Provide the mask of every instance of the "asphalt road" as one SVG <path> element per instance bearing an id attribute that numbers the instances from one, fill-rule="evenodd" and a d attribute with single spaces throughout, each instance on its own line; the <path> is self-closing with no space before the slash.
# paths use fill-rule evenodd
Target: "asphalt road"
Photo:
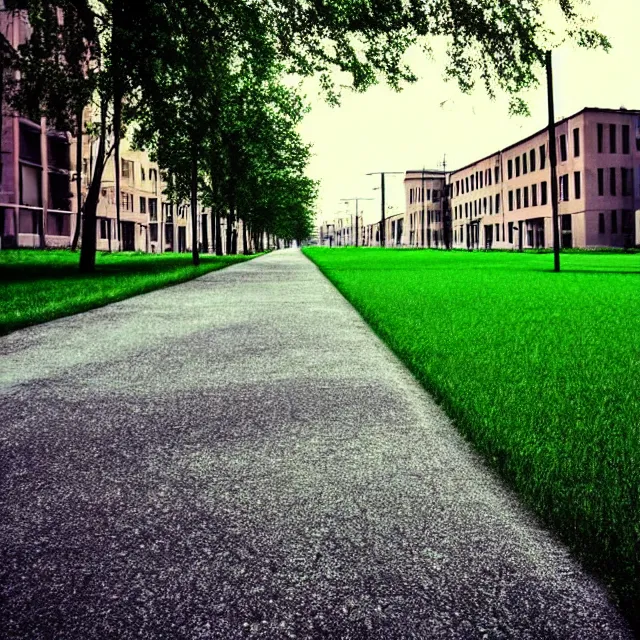
<path id="1" fill-rule="evenodd" d="M 426 393 L 311 263 L 295 250 L 279 252 L 182 284 L 0 338 L 0 636 L 4 638 L 110 639 L 115 638 L 346 638 L 611 639 L 633 637 L 603 591 L 490 473 Z"/>

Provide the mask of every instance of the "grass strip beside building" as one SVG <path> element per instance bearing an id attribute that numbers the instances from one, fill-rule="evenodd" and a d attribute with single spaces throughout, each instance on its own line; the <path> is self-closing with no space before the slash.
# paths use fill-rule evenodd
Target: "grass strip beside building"
<path id="1" fill-rule="evenodd" d="M 84 311 L 169 285 L 177 284 L 256 256 L 218 256 L 202 254 L 200 267 L 194 267 L 191 263 L 191 255 L 171 253 L 156 254 L 124 253 L 98 253 L 95 274 L 81 274 L 78 270 L 78 254 L 67 250 L 39 250 L 20 249 L 0 251 L 0 336 L 30 325 Z"/>
<path id="2" fill-rule="evenodd" d="M 576 253 L 562 256 L 562 273 L 554 274 L 551 255 L 492 252 L 314 248 L 303 250 L 442 405 L 461 430 L 544 520 L 609 584 L 635 628 L 640 630 L 640 256 Z"/>

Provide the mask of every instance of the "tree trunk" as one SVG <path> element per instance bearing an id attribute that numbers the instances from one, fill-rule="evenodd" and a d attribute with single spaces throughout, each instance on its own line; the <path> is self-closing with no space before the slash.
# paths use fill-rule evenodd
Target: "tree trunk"
<path id="1" fill-rule="evenodd" d="M 121 116 L 122 99 L 117 94 L 114 99 L 114 114 L 113 118 L 114 134 L 114 153 L 115 185 L 116 221 L 116 235 L 118 251 L 122 249 L 120 238 L 121 230 L 121 178 L 120 155 L 120 138 Z"/>
<path id="2" fill-rule="evenodd" d="M 192 225 L 192 256 L 194 266 L 199 266 L 200 260 L 197 243 L 197 207 L 198 185 L 198 168 L 197 147 L 194 143 L 192 147 L 191 180 L 191 203 Z"/>
<path id="3" fill-rule="evenodd" d="M 96 249 L 96 213 L 99 200 L 101 184 L 106 152 L 106 125 L 108 104 L 104 95 L 101 100 L 101 112 L 99 146 L 95 163 L 95 168 L 85 202 L 82 233 L 82 242 L 80 258 L 80 272 L 89 273 L 95 271 Z"/>
<path id="4" fill-rule="evenodd" d="M 233 214 L 233 210 L 230 210 L 227 216 L 226 241 L 226 254 L 231 256 L 232 252 L 232 236 Z"/>
<path id="5" fill-rule="evenodd" d="M 76 251 L 79 242 L 82 217 L 82 161 L 83 151 L 82 147 L 83 141 L 83 111 L 81 107 L 76 117 L 77 132 L 76 167 L 77 208 L 76 224 L 71 247 L 72 251 Z"/>
<path id="6" fill-rule="evenodd" d="M 247 229 L 246 222 L 247 221 L 243 220 L 243 226 L 242 224 L 243 230 L 243 239 L 242 237 L 243 243 L 243 254 L 248 256 L 250 252 L 249 249 L 247 235 Z"/>
<path id="7" fill-rule="evenodd" d="M 113 123 L 114 137 L 115 192 L 116 208 L 116 235 L 118 251 L 122 251 L 121 236 L 121 177 L 120 154 L 120 144 L 122 117 L 122 103 L 123 97 L 122 84 L 120 76 L 120 50 L 118 41 L 119 37 L 119 26 L 121 23 L 121 7 L 120 0 L 113 0 L 112 9 L 112 56 L 114 73 L 113 77 L 114 83 L 113 89 L 114 101 Z"/>
<path id="8" fill-rule="evenodd" d="M 222 239 L 221 234 L 221 216 L 220 209 L 216 209 L 215 220 L 216 231 L 215 234 L 215 253 L 219 256 L 223 255 Z"/>

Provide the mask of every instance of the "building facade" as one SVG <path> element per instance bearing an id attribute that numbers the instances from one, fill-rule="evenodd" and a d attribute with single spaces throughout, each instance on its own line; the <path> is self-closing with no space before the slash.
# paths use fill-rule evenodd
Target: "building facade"
<path id="1" fill-rule="evenodd" d="M 386 219 L 386 247 L 440 247 L 498 249 L 553 248 L 553 233 L 548 132 L 545 128 L 516 143 L 452 172 L 422 170 L 405 172 L 405 212 Z M 586 108 L 556 123 L 559 232 L 562 248 L 630 247 L 640 245 L 640 110 Z M 380 246 L 380 222 L 364 227 L 363 246 Z M 342 242 L 332 241 L 334 247 L 346 243 L 341 235 Z"/>
<path id="2" fill-rule="evenodd" d="M 556 123 L 558 206 L 561 248 L 631 247 L 637 244 L 638 214 L 640 207 L 640 111 L 587 108 Z M 544 129 L 504 149 L 451 173 L 449 177 L 451 199 L 453 246 L 471 248 L 549 248 L 553 246 L 553 234 L 548 131 Z"/>

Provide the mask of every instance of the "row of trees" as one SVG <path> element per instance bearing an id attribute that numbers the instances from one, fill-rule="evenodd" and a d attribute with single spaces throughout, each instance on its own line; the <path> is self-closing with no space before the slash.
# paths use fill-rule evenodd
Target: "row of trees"
<path id="1" fill-rule="evenodd" d="M 119 164 L 119 141 L 130 126 L 136 143 L 152 152 L 164 172 L 174 201 L 192 201 L 194 263 L 198 262 L 195 212 L 198 199 L 213 209 L 218 230 L 220 215 L 228 215 L 227 245 L 235 219 L 243 219 L 245 251 L 252 233 L 270 232 L 284 239 L 302 239 L 310 233 L 316 185 L 304 173 L 310 152 L 295 130 L 306 109 L 296 90 L 283 84 L 283 74 L 318 75 L 328 101 L 339 101 L 331 71 L 338 69 L 350 74 L 352 88 L 362 91 L 383 76 L 393 88 L 415 78 L 403 62 L 403 53 L 416 42 L 428 47 L 428 36 L 445 36 L 449 42 L 447 75 L 457 80 L 463 90 L 469 91 L 479 79 L 491 93 L 496 85 L 513 94 L 535 82 L 535 65 L 543 62 L 547 30 L 541 18 L 542 0 L 512 3 L 504 0 L 429 0 L 269 0 L 135 0 L 6 0 L 6 10 L 27 10 L 33 32 L 10 62 L 21 78 L 9 88 L 11 105 L 31 117 L 46 116 L 54 127 L 80 136 L 87 130 L 100 141 L 83 210 L 81 269 L 89 271 L 94 268 L 96 248 L 96 213 L 103 170 L 112 153 Z M 589 47 L 607 42 L 583 23 L 573 4 L 581 0 L 557 0 L 575 39 Z M 82 123 L 82 111 L 89 102 L 95 104 L 96 122 Z"/>

